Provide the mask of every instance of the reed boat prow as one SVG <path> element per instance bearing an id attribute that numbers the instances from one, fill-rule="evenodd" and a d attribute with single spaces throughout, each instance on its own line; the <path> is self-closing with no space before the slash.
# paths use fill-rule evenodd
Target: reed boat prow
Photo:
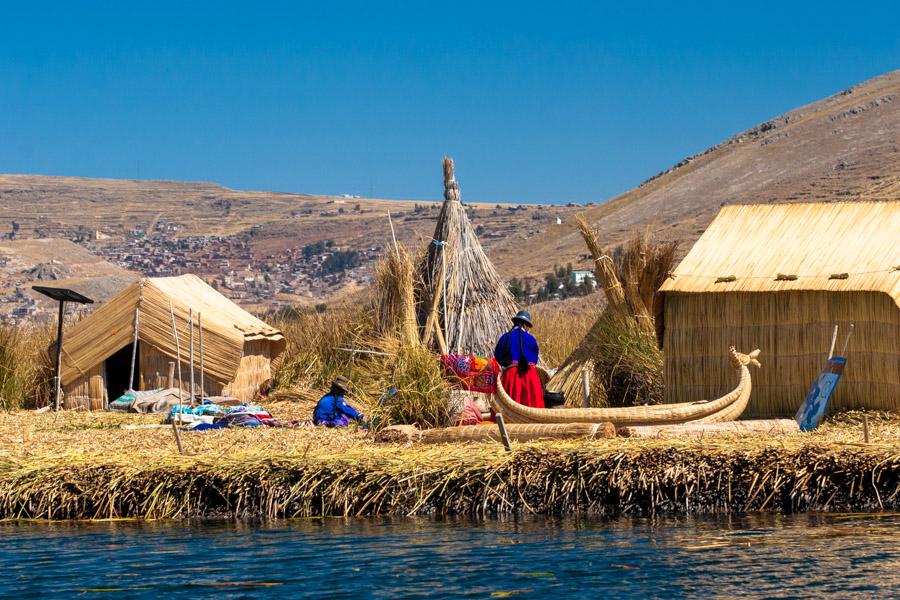
<path id="1" fill-rule="evenodd" d="M 719 422 L 735 420 L 742 414 L 748 405 L 752 388 L 752 382 L 749 366 L 761 367 L 758 358 L 761 350 L 757 349 L 747 354 L 739 353 L 733 346 L 729 351 L 731 364 L 739 375 L 736 387 L 728 393 L 716 399 L 649 406 L 610 408 L 563 408 L 545 409 L 528 407 L 517 403 L 507 393 L 498 379 L 497 392 L 491 399 L 495 412 L 502 413 L 507 423 L 589 423 L 612 422 L 615 426 L 673 424 L 692 422 Z"/>

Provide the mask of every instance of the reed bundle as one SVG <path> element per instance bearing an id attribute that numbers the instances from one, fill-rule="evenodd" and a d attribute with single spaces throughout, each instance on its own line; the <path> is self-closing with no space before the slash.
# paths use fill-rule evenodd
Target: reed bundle
<path id="1" fill-rule="evenodd" d="M 55 339 L 55 332 L 51 326 L 18 326 L 0 325 L 0 410 L 13 410 L 28 407 L 34 408 L 45 405 L 51 393 L 55 367 L 51 356 L 46 350 Z"/>
<path id="2" fill-rule="evenodd" d="M 607 300 L 606 308 L 573 352 L 563 363 L 548 384 L 549 389 L 560 391 L 565 395 L 567 406 L 583 406 L 583 373 L 588 372 L 591 407 L 616 406 L 629 406 L 660 403 L 665 395 L 662 375 L 663 357 L 656 343 L 653 312 L 662 306 L 656 299 L 656 290 L 670 271 L 677 247 L 675 243 L 654 243 L 648 233 L 635 233 L 615 259 L 603 250 L 597 233 L 582 216 L 578 215 L 577 220 L 580 231 L 594 259 L 596 273 Z"/>
<path id="3" fill-rule="evenodd" d="M 509 320 L 518 308 L 505 282 L 486 255 L 479 242 L 460 199 L 459 187 L 456 181 L 453 159 L 444 157 L 444 201 L 434 233 L 434 243 L 430 244 L 420 270 L 424 286 L 420 300 L 419 323 L 425 325 L 433 308 L 438 312 L 437 324 L 443 331 L 448 351 L 491 356 L 497 339 L 509 328 Z"/>
<path id="4" fill-rule="evenodd" d="M 386 256 L 379 264 L 376 270 L 377 277 L 375 286 L 374 305 L 375 317 L 374 321 L 376 334 L 382 336 L 398 336 L 402 343 L 410 345 L 419 342 L 419 334 L 416 318 L 416 300 L 413 262 L 408 252 L 402 244 L 395 244 L 388 251 Z"/>
<path id="5" fill-rule="evenodd" d="M 895 442 L 900 435 L 898 415 L 870 415 L 872 443 L 863 445 L 855 415 L 827 423 L 816 432 L 749 438 L 685 440 L 615 439 L 514 443 L 513 451 L 506 454 L 498 444 L 440 444 L 412 447 L 373 443 L 365 436 L 323 429 L 237 429 L 182 434 L 187 455 L 179 456 L 168 429 L 122 430 L 122 423 L 150 423 L 152 416 L 68 412 L 61 414 L 0 414 L 0 518 L 182 518 L 219 515 L 274 518 L 331 515 L 547 513 L 560 514 L 636 515 L 819 510 L 900 510 L 900 453 Z M 272 407 L 277 413 L 291 409 L 291 403 Z"/>
<path id="6" fill-rule="evenodd" d="M 367 404 L 370 408 L 368 413 L 377 427 L 399 424 L 411 424 L 425 428 L 444 427 L 452 425 L 453 417 L 449 401 L 450 387 L 443 375 L 443 371 L 438 356 L 420 343 L 406 344 L 395 338 L 383 338 L 379 340 L 370 340 L 370 347 L 374 347 L 388 356 L 373 355 L 363 360 L 355 371 L 355 381 L 367 388 Z"/>

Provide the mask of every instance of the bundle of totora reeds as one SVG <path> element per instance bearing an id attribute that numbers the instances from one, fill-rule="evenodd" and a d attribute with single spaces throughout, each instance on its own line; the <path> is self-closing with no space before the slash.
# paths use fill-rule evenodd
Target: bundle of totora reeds
<path id="1" fill-rule="evenodd" d="M 677 247 L 674 243 L 655 243 L 648 233 L 634 235 L 615 257 L 604 252 L 596 232 L 580 214 L 576 219 L 581 233 L 594 258 L 595 272 L 606 297 L 606 308 L 573 352 L 562 364 L 548 384 L 549 388 L 564 393 L 567 406 L 582 406 L 584 402 L 583 376 L 587 372 L 590 406 L 632 406 L 661 403 L 664 396 L 663 371 L 663 355 L 656 342 L 653 313 L 659 309 L 655 292 L 671 269 Z"/>

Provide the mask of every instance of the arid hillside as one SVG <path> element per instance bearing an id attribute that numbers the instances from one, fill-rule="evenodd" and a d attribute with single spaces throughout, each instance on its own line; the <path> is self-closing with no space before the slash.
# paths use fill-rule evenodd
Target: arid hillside
<path id="1" fill-rule="evenodd" d="M 650 227 L 661 239 L 681 239 L 683 253 L 699 237 L 721 206 L 728 204 L 800 202 L 805 201 L 900 200 L 900 71 L 894 71 L 777 117 L 738 134 L 699 154 L 689 157 L 639 186 L 599 206 L 588 208 L 586 212 L 592 222 L 602 230 L 606 244 L 622 242 L 634 228 Z M 530 254 L 535 258 L 512 271 L 530 272 L 539 268 L 544 256 L 576 256 L 583 251 L 583 243 L 572 222 L 563 229 L 549 232 Z"/>
<path id="2" fill-rule="evenodd" d="M 196 272 L 244 305 L 256 308 L 326 302 L 357 292 L 371 281 L 372 266 L 392 237 L 386 213 L 391 212 L 396 238 L 419 249 L 430 240 L 440 205 L 432 201 L 388 200 L 233 190 L 209 183 L 94 179 L 24 175 L 0 175 L 0 237 L 16 240 L 46 238 L 71 241 L 114 266 L 136 274 L 161 275 Z M 469 214 L 488 253 L 503 276 L 541 278 L 557 264 L 589 265 L 588 254 L 574 224 L 574 214 L 582 210 L 601 231 L 602 242 L 611 246 L 623 242 L 633 230 L 652 229 L 661 240 L 679 239 L 684 254 L 723 205 L 733 203 L 777 203 L 803 201 L 900 200 L 900 71 L 894 71 L 762 123 L 678 164 L 604 204 L 573 207 L 483 203 L 469 205 Z M 0 291 L 7 295 L 36 266 L 35 277 L 65 279 L 88 276 L 75 264 L 65 266 L 63 278 L 60 263 L 34 262 L 22 271 L 14 260 L 15 246 L 6 246 L 7 266 L 0 270 Z M 322 269 L 328 253 L 350 258 L 347 268 L 338 273 Z M 457 157 L 463 201 L 466 197 L 465 157 Z M 440 157 L 435 157 L 435 196 L 441 189 Z M 307 248 L 320 242 L 329 246 L 309 252 Z M 59 260 L 69 252 L 61 246 Z"/>

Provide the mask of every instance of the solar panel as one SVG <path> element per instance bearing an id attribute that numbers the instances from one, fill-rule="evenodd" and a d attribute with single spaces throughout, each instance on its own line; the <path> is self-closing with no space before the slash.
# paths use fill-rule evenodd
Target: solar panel
<path id="1" fill-rule="evenodd" d="M 61 302 L 71 302 L 87 304 L 95 301 L 73 290 L 65 288 L 59 288 L 40 286 L 32 286 L 33 290 L 54 300 Z"/>

